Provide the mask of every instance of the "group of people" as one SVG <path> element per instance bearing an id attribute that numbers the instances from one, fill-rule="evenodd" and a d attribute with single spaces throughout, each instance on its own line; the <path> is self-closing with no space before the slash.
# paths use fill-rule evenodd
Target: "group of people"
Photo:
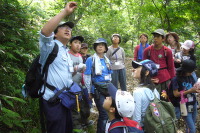
<path id="1" fill-rule="evenodd" d="M 143 119 L 147 108 L 150 101 L 154 98 L 154 94 L 162 100 L 166 100 L 166 97 L 160 97 L 165 91 L 171 79 L 174 87 L 174 94 L 176 97 L 180 97 L 180 90 L 184 90 L 183 94 L 191 100 L 189 105 L 193 105 L 193 110 L 188 112 L 188 116 L 185 116 L 188 132 L 192 133 L 195 132 L 195 115 L 197 108 L 196 95 L 199 91 L 200 87 L 197 83 L 195 85 L 194 72 L 196 64 L 192 59 L 196 57 L 189 51 L 193 48 L 194 50 L 194 43 L 191 41 L 187 41 L 180 47 L 178 42 L 178 38 L 175 33 L 170 33 L 166 35 L 162 29 L 158 29 L 153 32 L 154 39 L 154 43 L 151 45 L 148 44 L 148 37 L 145 33 L 140 36 L 141 44 L 138 45 L 134 53 L 134 60 L 131 62 L 134 69 L 134 78 L 139 79 L 140 83 L 138 89 L 133 92 L 135 106 L 133 110 L 123 103 L 123 111 L 116 106 L 121 101 L 116 101 L 117 90 L 120 88 L 124 93 L 120 93 L 121 95 L 127 93 L 126 80 L 125 57 L 125 53 L 123 48 L 119 46 L 122 39 L 119 34 L 112 34 L 111 39 L 112 45 L 108 47 L 107 41 L 103 38 L 99 38 L 94 42 L 93 47 L 95 53 L 91 56 L 87 54 L 88 44 L 84 43 L 84 38 L 81 36 L 72 36 L 72 30 L 75 25 L 71 22 L 67 22 L 61 23 L 62 19 L 70 15 L 77 7 L 77 2 L 69 2 L 62 11 L 52 18 L 45 24 L 40 33 L 40 62 L 43 68 L 48 56 L 56 43 L 59 47 L 57 56 L 53 62 L 49 67 L 48 72 L 47 83 L 59 89 L 66 87 L 68 88 L 75 82 L 82 86 L 84 101 L 80 102 L 80 106 L 83 111 L 79 113 L 76 109 L 71 110 L 63 106 L 59 100 L 54 103 L 47 101 L 56 94 L 47 87 L 42 98 L 43 109 L 46 120 L 47 133 L 72 133 L 74 128 L 81 129 L 83 125 L 89 125 L 94 122 L 88 120 L 92 106 L 92 99 L 94 99 L 99 115 L 97 125 L 97 133 L 102 133 L 107 132 L 111 133 L 118 132 L 123 133 L 124 131 L 121 127 L 120 128 L 108 131 L 110 125 L 116 121 L 116 119 L 120 119 L 125 116 L 139 123 L 140 126 L 143 127 Z M 166 36 L 168 41 L 170 49 L 163 45 Z M 183 64 L 175 69 L 174 62 Z M 131 97 L 123 96 L 124 100 Z M 125 109 L 133 113 L 126 113 Z M 177 52 L 181 52 L 179 56 Z M 174 76 L 176 72 L 178 76 Z M 117 87 L 119 83 L 121 87 Z M 178 113 L 178 106 L 176 110 Z"/>

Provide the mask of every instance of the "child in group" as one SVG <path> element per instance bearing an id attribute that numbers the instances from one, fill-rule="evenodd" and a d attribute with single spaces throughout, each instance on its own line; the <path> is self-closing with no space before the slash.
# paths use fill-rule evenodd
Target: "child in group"
<path id="1" fill-rule="evenodd" d="M 155 63 L 158 68 L 158 74 L 152 78 L 152 80 L 155 84 L 158 91 L 160 95 L 165 91 L 167 90 L 167 87 L 170 81 L 175 75 L 174 59 L 173 58 L 172 52 L 170 49 L 163 45 L 163 43 L 165 39 L 165 33 L 163 29 L 158 29 L 153 32 L 152 31 L 153 37 L 153 39 L 154 43 L 150 46 L 145 49 L 143 55 L 143 60 L 147 59 L 151 60 Z M 166 100 L 165 98 L 161 97 L 161 100 Z"/>
<path id="2" fill-rule="evenodd" d="M 181 66 L 181 62 L 184 60 L 190 59 L 194 61 L 196 64 L 196 58 L 194 54 L 194 50 L 195 46 L 194 42 L 190 40 L 186 40 L 182 45 L 181 47 L 181 51 L 175 54 L 175 59 L 174 57 L 175 63 L 175 67 L 178 68 Z"/>
<path id="3" fill-rule="evenodd" d="M 105 133 L 125 133 L 132 132 L 139 133 L 143 133 L 143 131 L 141 127 L 139 126 L 138 122 L 133 121 L 129 119 L 133 114 L 135 106 L 134 104 L 134 100 L 132 96 L 129 92 L 125 91 L 117 90 L 117 89 L 113 84 L 109 84 L 108 87 L 108 91 L 110 96 L 105 98 L 103 105 L 103 107 L 106 111 L 108 115 L 109 119 L 106 124 L 106 128 Z M 129 123 L 127 122 L 130 121 L 131 125 L 131 127 Z M 120 124 L 118 123 L 121 122 L 122 124 Z M 123 118 L 126 117 L 128 118 Z M 124 124 L 123 126 L 123 122 Z"/>
<path id="4" fill-rule="evenodd" d="M 106 55 L 110 61 L 111 63 L 111 68 L 113 72 L 111 76 L 112 76 L 112 81 L 111 81 L 116 87 L 117 88 L 118 88 L 118 84 L 120 84 L 121 91 L 122 90 L 127 90 L 126 83 L 126 76 L 125 59 L 125 53 L 123 48 L 118 45 L 121 43 L 121 36 L 118 34 L 113 34 L 111 37 L 111 39 L 112 45 L 108 47 L 108 51 L 107 51 Z"/>
<path id="5" fill-rule="evenodd" d="M 146 110 L 150 102 L 150 101 L 154 99 L 154 93 L 159 100 L 160 98 L 160 96 L 158 92 L 155 88 L 155 86 L 151 79 L 153 77 L 157 75 L 158 74 L 158 70 L 155 63 L 152 61 L 147 59 L 140 62 L 132 61 L 132 66 L 134 69 L 134 78 L 139 80 L 140 81 L 139 88 L 138 86 L 136 90 L 134 90 L 133 95 L 135 103 L 135 108 L 134 112 L 133 117 L 132 119 L 138 122 L 142 127 L 144 126 L 143 122 Z"/>
<path id="6" fill-rule="evenodd" d="M 196 65 L 196 58 L 194 54 L 194 50 L 195 46 L 194 42 L 190 40 L 186 40 L 181 47 L 181 51 L 175 54 L 175 58 L 174 59 L 175 63 L 175 67 L 178 68 L 181 66 L 183 60 L 185 60 L 190 59 L 194 61 Z M 197 77 L 195 72 L 195 70 L 192 74 L 195 79 L 195 81 L 197 81 Z"/>
<path id="7" fill-rule="evenodd" d="M 177 119 L 180 119 L 181 115 L 180 108 L 181 93 L 183 93 L 185 99 L 186 98 L 187 98 L 186 103 L 187 116 L 182 116 L 184 120 L 186 123 L 187 128 L 186 129 L 186 133 L 196 133 L 196 129 L 195 125 L 197 114 L 197 105 L 196 94 L 194 93 L 200 93 L 200 85 L 196 84 L 195 85 L 195 81 L 192 75 L 192 72 L 195 70 L 196 66 L 195 62 L 193 60 L 187 59 L 189 60 L 183 60 L 182 62 L 182 66 L 177 69 L 176 77 L 173 78 L 171 82 L 172 87 L 170 88 L 173 88 L 173 93 L 176 98 L 176 99 L 173 104 L 178 106 L 175 106 L 175 110 Z"/>
<path id="8" fill-rule="evenodd" d="M 132 60 L 137 61 L 141 61 L 143 58 L 143 52 L 145 48 L 149 47 L 148 40 L 148 35 L 146 34 L 142 34 L 139 36 L 140 42 L 140 44 L 135 47 L 134 50 L 134 59 Z"/>
<path id="9" fill-rule="evenodd" d="M 80 55 L 81 53 L 83 60 L 84 65 L 88 57 L 90 57 L 90 55 L 88 53 L 88 44 L 87 43 L 83 43 L 81 44 Z"/>
<path id="10" fill-rule="evenodd" d="M 180 52 L 180 48 L 181 46 L 179 42 L 179 35 L 178 37 L 177 33 L 173 32 L 170 32 L 166 34 L 166 40 L 165 38 L 166 42 L 167 46 L 168 44 L 168 48 L 172 50 L 172 54 L 174 58 L 174 55 L 178 52 Z"/>
<path id="11" fill-rule="evenodd" d="M 73 62 L 74 71 L 72 75 L 73 81 L 80 85 L 83 85 L 81 84 L 83 72 L 85 70 L 86 66 L 83 62 L 81 54 L 79 53 L 81 46 L 81 44 L 84 40 L 85 39 L 81 36 L 75 36 L 70 39 L 70 45 L 69 43 L 70 48 L 69 52 L 68 52 Z M 83 95 L 83 99 L 84 100 L 80 101 L 80 114 L 77 110 L 77 109 L 72 110 L 72 114 L 73 124 L 74 133 L 85 130 L 84 129 L 85 125 L 90 125 L 94 122 L 88 120 L 88 118 L 90 115 L 90 108 L 88 103 L 85 97 Z"/>
<path id="12" fill-rule="evenodd" d="M 86 69 L 84 73 L 84 82 L 86 87 L 87 87 L 89 95 L 89 97 L 91 100 L 94 96 L 94 100 L 99 113 L 99 116 L 97 124 L 97 133 L 101 133 L 105 132 L 105 127 L 108 116 L 105 110 L 102 106 L 105 98 L 108 96 L 107 84 L 111 82 L 111 75 L 112 71 L 110 67 L 110 62 L 108 58 L 104 55 L 107 51 L 108 49 L 106 40 L 102 38 L 100 38 L 96 40 L 96 41 L 93 45 L 93 47 L 96 53 L 92 56 L 87 59 L 86 62 Z"/>

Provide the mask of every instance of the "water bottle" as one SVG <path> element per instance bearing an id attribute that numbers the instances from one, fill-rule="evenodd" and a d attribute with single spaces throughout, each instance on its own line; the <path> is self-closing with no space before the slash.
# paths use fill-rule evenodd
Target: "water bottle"
<path id="1" fill-rule="evenodd" d="M 187 112 L 186 103 L 181 103 L 180 101 L 180 108 L 182 117 L 183 116 L 187 116 Z"/>
<path id="2" fill-rule="evenodd" d="M 180 91 L 181 97 L 180 105 L 181 115 L 183 116 L 187 116 L 187 107 L 186 106 L 187 98 L 184 98 L 183 92 L 185 91 Z"/>

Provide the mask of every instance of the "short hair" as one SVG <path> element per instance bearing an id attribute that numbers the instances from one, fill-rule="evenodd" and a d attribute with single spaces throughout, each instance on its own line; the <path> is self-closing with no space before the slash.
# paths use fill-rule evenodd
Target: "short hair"
<path id="1" fill-rule="evenodd" d="M 140 35 L 139 38 L 141 38 L 141 36 L 145 36 L 147 39 L 147 43 L 148 41 L 148 35 L 144 33 Z"/>
<path id="2" fill-rule="evenodd" d="M 141 73 L 140 72 L 141 79 L 140 83 L 144 85 L 145 87 L 146 85 L 149 89 L 153 90 L 155 86 L 154 84 L 151 80 L 151 78 L 150 74 L 146 76 L 144 75 L 146 75 L 146 71 L 148 71 L 146 67 L 142 66 Z"/>
<path id="3" fill-rule="evenodd" d="M 122 118 L 119 114 L 117 109 L 115 99 L 112 98 L 112 102 L 111 107 L 115 108 L 115 118 L 119 119 Z"/>

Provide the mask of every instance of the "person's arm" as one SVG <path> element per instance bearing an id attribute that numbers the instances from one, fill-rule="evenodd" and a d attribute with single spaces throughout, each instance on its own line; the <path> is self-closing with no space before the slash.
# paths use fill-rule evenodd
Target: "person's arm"
<path id="1" fill-rule="evenodd" d="M 110 47 L 108 47 L 108 51 L 106 52 L 106 56 L 110 61 L 111 59 L 111 52 Z"/>
<path id="2" fill-rule="evenodd" d="M 171 77 L 171 79 L 175 76 L 175 72 L 174 61 L 173 57 L 172 52 L 169 48 L 167 51 L 167 68 L 169 73 Z"/>
<path id="3" fill-rule="evenodd" d="M 89 57 L 86 61 L 86 71 L 85 69 L 83 77 L 85 85 L 88 90 L 88 93 L 91 93 L 92 81 L 92 75 L 91 77 L 92 71 L 92 57 Z"/>
<path id="4" fill-rule="evenodd" d="M 199 90 L 200 88 L 194 87 L 191 88 L 191 89 L 184 91 L 183 95 L 186 95 L 192 93 L 199 93 Z M 173 93 L 175 97 L 180 97 L 181 95 L 179 91 L 177 90 L 179 89 L 175 89 L 174 91 L 173 89 Z"/>
<path id="5" fill-rule="evenodd" d="M 56 28 L 63 18 L 64 18 L 68 16 L 72 13 L 73 13 L 74 9 L 77 8 L 77 3 L 75 2 L 70 2 L 68 3 L 67 3 L 64 9 L 58 14 L 49 20 L 44 26 L 41 31 L 42 34 L 47 37 L 51 35 L 51 34 Z"/>
<path id="6" fill-rule="evenodd" d="M 192 88 L 191 88 L 187 90 L 185 90 L 183 94 L 186 95 L 192 93 L 200 93 L 200 84 L 199 83 L 195 83 Z M 181 95 L 179 90 L 178 89 L 179 87 L 177 83 L 177 80 L 175 78 L 177 77 L 173 78 L 171 82 L 172 84 L 172 88 L 174 88 L 173 91 L 174 96 L 176 97 L 180 97 Z"/>
<path id="7" fill-rule="evenodd" d="M 121 48 L 122 52 L 123 63 L 125 64 L 125 52 L 123 48 Z"/>
<path id="8" fill-rule="evenodd" d="M 142 116 L 142 98 L 140 94 L 141 93 L 134 92 L 133 95 L 135 103 L 135 108 L 134 113 L 132 119 L 133 120 L 134 120 L 141 124 Z"/>
<path id="9" fill-rule="evenodd" d="M 138 56 L 138 52 L 139 46 L 137 45 L 134 49 L 134 61 L 137 61 Z"/>

